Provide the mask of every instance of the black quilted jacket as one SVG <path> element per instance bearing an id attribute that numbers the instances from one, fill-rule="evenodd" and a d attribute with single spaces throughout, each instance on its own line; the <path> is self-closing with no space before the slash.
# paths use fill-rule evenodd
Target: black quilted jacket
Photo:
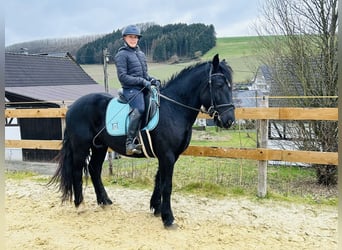
<path id="1" fill-rule="evenodd" d="M 132 88 L 141 89 L 144 85 L 144 80 L 149 80 L 150 82 L 151 78 L 148 74 L 147 69 L 147 64 L 145 55 L 138 47 L 134 49 L 126 46 L 120 48 L 115 57 L 115 62 L 117 70 L 117 75 L 120 82 L 123 88 Z"/>

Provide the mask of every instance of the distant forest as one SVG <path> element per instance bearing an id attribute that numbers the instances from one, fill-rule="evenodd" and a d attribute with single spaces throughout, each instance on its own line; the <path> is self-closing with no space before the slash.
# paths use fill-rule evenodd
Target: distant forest
<path id="1" fill-rule="evenodd" d="M 190 58 L 199 57 L 205 53 L 216 45 L 216 37 L 215 30 L 213 25 L 195 24 L 172 24 L 163 26 L 151 24 L 140 25 L 142 33 L 142 37 L 139 42 L 139 46 L 149 59 L 154 62 L 158 62 L 170 60 L 176 61 L 180 58 Z M 107 48 L 110 55 L 115 55 L 117 51 L 123 44 L 121 30 L 117 30 L 96 40 L 85 45 L 78 50 L 76 57 L 79 64 L 97 64 L 102 62 L 103 54 L 103 48 Z"/>
<path id="2" fill-rule="evenodd" d="M 207 25 L 199 23 L 195 24 L 171 24 L 162 26 L 151 23 L 137 24 L 141 29 L 142 37 L 139 42 L 139 46 L 146 55 L 150 61 L 157 62 L 167 61 L 176 62 L 180 60 L 196 58 L 201 56 L 216 45 L 216 33 L 213 25 Z M 41 40 L 17 44 L 6 47 L 6 52 L 26 52 L 30 54 L 68 52 L 73 55 L 80 64 L 103 64 L 103 49 L 107 48 L 110 55 L 110 60 L 112 60 L 117 51 L 123 44 L 121 30 L 118 29 L 109 34 L 103 35 L 87 36 L 76 38 L 52 39 Z"/>
<path id="3" fill-rule="evenodd" d="M 19 43 L 8 46 L 6 46 L 5 51 L 8 52 L 17 53 L 40 54 L 44 54 L 51 53 L 55 54 L 57 53 L 68 52 L 75 57 L 77 52 L 82 46 L 99 38 L 104 35 L 89 35 L 87 36 L 74 37 L 64 38 L 54 38 L 38 40 Z"/>

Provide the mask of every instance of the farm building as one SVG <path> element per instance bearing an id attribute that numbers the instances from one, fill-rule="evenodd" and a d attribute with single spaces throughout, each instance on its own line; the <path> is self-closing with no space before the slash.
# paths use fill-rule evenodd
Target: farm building
<path id="1" fill-rule="evenodd" d="M 279 96 L 281 92 L 280 93 L 279 87 L 274 80 L 272 75 L 272 71 L 270 67 L 266 65 L 261 65 L 258 70 L 250 90 L 259 91 L 259 96 L 263 95 L 269 97 L 268 103 L 268 107 L 279 107 L 283 106 L 284 107 L 288 106 L 286 100 L 287 99 L 278 99 L 273 97 Z M 288 126 L 290 126 L 290 122 L 283 121 L 279 121 L 269 120 L 269 127 L 268 131 L 269 133 L 269 148 L 279 148 L 279 145 L 282 145 L 286 149 L 290 149 L 294 147 L 293 143 L 290 142 L 288 137 L 287 130 Z"/>
<path id="2" fill-rule="evenodd" d="M 317 69 L 314 73 L 310 75 L 312 79 L 308 81 L 310 85 L 306 85 L 307 83 L 299 78 L 296 74 L 294 64 L 287 60 L 281 60 L 279 64 L 272 67 L 264 65 L 260 67 L 253 85 L 253 89 L 261 89 L 269 98 L 268 107 L 298 107 L 302 108 L 315 107 L 319 107 L 322 105 L 327 105 L 324 107 L 333 107 L 334 99 L 326 99 L 319 97 L 327 92 L 319 92 L 323 89 L 321 85 L 322 78 L 317 60 L 313 60 L 307 63 L 312 64 L 312 69 Z M 335 126 L 331 123 L 326 123 L 323 127 L 314 121 L 309 121 L 273 120 L 269 120 L 268 137 L 268 148 L 291 149 L 310 149 L 314 148 L 319 151 L 324 143 L 317 135 L 317 128 L 324 132 L 327 125 L 331 127 L 333 131 Z M 328 144 L 331 149 L 337 148 L 337 140 Z"/>
<path id="3" fill-rule="evenodd" d="M 70 105 L 74 101 L 85 94 L 97 92 L 105 92 L 105 88 L 93 80 L 76 62 L 72 56 L 68 53 L 36 55 L 25 54 L 5 53 L 5 105 L 7 109 L 12 108 L 18 109 L 23 108 L 56 108 Z M 60 118 L 17 118 L 19 119 L 6 120 L 6 126 L 5 135 L 6 139 L 58 140 L 62 139 L 62 126 Z M 30 149 L 23 149 L 19 154 L 22 158 L 17 160 L 34 161 L 51 161 L 56 155 L 58 151 L 52 150 Z M 6 158 L 11 158 L 14 154 L 14 149 L 6 149 Z M 116 95 L 116 90 L 110 90 L 111 94 Z"/>

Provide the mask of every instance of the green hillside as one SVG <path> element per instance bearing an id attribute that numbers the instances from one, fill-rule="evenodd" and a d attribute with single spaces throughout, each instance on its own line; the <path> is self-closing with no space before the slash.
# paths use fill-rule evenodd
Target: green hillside
<path id="1" fill-rule="evenodd" d="M 231 66 L 233 68 L 234 74 L 233 78 L 235 83 L 240 82 L 247 82 L 254 78 L 258 64 L 257 56 L 254 50 L 254 44 L 257 38 L 258 37 L 233 37 L 229 38 L 218 38 L 217 41 L 216 46 L 202 56 L 202 60 L 211 60 L 214 55 L 218 53 L 220 55 L 220 59 L 225 59 Z M 176 64 L 158 63 L 149 63 L 149 74 L 162 80 L 167 80 L 174 74 L 180 71 L 185 67 L 197 62 L 195 60 L 190 62 Z M 104 82 L 103 71 L 103 65 L 82 65 L 85 71 L 97 81 L 97 82 L 102 83 Z M 121 87 L 117 79 L 115 67 L 112 63 L 108 67 L 109 85 L 116 88 Z"/>
<path id="2" fill-rule="evenodd" d="M 221 38 L 217 38 L 217 42 L 216 46 L 206 53 L 203 57 L 205 58 L 210 57 L 217 53 L 219 53 L 225 57 L 227 59 L 231 57 L 235 57 L 233 58 L 244 56 L 248 56 L 255 55 L 254 43 L 255 43 L 258 38 L 259 37 L 253 36 L 249 36 L 251 37 L 233 37 Z"/>
<path id="3" fill-rule="evenodd" d="M 230 64 L 234 71 L 234 82 L 247 82 L 254 77 L 259 64 L 257 59 L 257 55 L 255 49 L 255 43 L 258 37 L 240 37 L 218 38 L 217 41 L 217 45 L 205 54 L 202 59 L 207 60 L 211 58 L 216 54 L 219 53 L 221 59 L 224 59 Z"/>

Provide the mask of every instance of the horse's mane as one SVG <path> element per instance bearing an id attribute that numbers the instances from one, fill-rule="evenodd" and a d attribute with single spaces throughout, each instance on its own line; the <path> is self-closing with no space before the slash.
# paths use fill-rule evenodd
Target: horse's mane
<path id="1" fill-rule="evenodd" d="M 169 79 L 164 82 L 162 87 L 165 88 L 173 83 L 173 82 L 179 78 L 180 78 L 187 74 L 194 69 L 199 67 L 201 66 L 209 63 L 209 61 L 205 62 L 199 62 L 195 64 L 191 65 L 187 67 L 186 67 L 179 72 L 172 75 Z"/>
<path id="2" fill-rule="evenodd" d="M 203 62 L 199 62 L 190 66 L 186 67 L 179 72 L 174 74 L 167 80 L 163 82 L 162 87 L 163 88 L 165 88 L 170 85 L 176 80 L 179 78 L 180 78 L 187 74 L 194 69 L 208 64 L 212 62 L 210 61 L 207 61 Z M 232 83 L 232 68 L 227 64 L 228 63 L 224 60 L 220 62 L 220 67 L 223 72 L 227 77 L 230 83 Z"/>

